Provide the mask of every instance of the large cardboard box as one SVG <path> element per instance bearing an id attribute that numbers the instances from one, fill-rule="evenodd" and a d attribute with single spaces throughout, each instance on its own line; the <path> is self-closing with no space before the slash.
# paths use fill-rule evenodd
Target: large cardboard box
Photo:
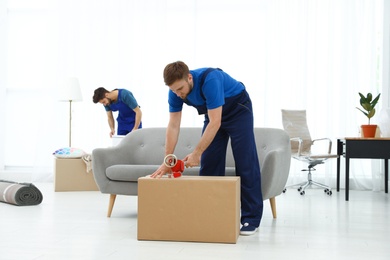
<path id="1" fill-rule="evenodd" d="M 178 241 L 206 242 L 229 243 L 236 243 L 239 235 L 240 219 L 240 178 L 223 176 L 219 177 L 183 176 L 179 178 L 168 178 L 154 179 L 147 176 L 138 179 L 138 240 L 155 240 Z"/>
<path id="2" fill-rule="evenodd" d="M 97 191 L 99 190 L 94 179 L 92 171 L 88 172 L 86 170 L 86 164 L 81 158 L 77 159 L 68 159 L 55 158 L 54 181 L 55 191 Z"/>

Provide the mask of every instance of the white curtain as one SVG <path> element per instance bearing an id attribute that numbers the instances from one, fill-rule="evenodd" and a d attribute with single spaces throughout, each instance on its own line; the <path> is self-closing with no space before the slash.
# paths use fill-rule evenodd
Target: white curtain
<path id="1" fill-rule="evenodd" d="M 5 149 L 4 170 L 17 172 L 24 168 L 32 170 L 27 180 L 51 179 L 53 175 L 53 151 L 68 145 L 69 103 L 58 101 L 57 90 L 68 76 L 79 77 L 84 101 L 72 103 L 72 145 L 90 153 L 95 147 L 106 147 L 111 145 L 106 115 L 102 106 L 92 102 L 93 90 L 102 86 L 108 89 L 126 88 L 133 92 L 143 112 L 143 127 L 166 126 L 168 118 L 167 89 L 163 82 L 162 73 L 165 64 L 181 59 L 192 68 L 211 66 L 221 68 L 246 85 L 254 103 L 255 127 L 281 127 L 281 109 L 306 109 L 312 137 L 331 137 L 336 144 L 337 137 L 358 136 L 359 125 L 367 121 L 355 107 L 359 105 L 358 92 L 380 93 L 382 89 L 383 17 L 383 0 L 211 0 L 42 0 L 38 1 L 8 0 L 7 25 L 7 78 L 5 102 L 5 132 L 1 149 Z M 383 168 L 379 162 L 368 160 L 354 160 L 351 165 L 352 189 L 383 189 L 382 182 L 372 182 L 383 177 Z M 316 180 L 335 186 L 336 160 L 317 167 Z M 182 126 L 201 126 L 203 121 L 193 108 L 185 108 Z M 289 183 L 302 180 L 306 175 L 299 170 L 305 165 L 292 161 Z"/>

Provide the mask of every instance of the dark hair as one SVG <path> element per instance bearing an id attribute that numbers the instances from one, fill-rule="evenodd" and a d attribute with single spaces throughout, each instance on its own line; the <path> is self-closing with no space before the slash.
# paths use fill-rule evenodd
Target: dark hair
<path id="1" fill-rule="evenodd" d="M 109 93 L 109 91 L 102 87 L 97 88 L 94 92 L 93 98 L 93 102 L 96 104 L 97 103 L 102 99 L 105 98 L 105 94 L 108 93 Z"/>
<path id="2" fill-rule="evenodd" d="M 175 81 L 183 79 L 187 79 L 187 75 L 190 73 L 188 67 L 184 62 L 180 61 L 176 61 L 167 65 L 164 70 L 163 75 L 165 84 L 168 86 L 172 85 Z"/>

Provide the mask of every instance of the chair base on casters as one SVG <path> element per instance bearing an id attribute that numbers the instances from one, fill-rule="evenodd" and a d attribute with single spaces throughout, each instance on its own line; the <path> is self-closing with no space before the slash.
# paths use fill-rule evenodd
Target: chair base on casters
<path id="1" fill-rule="evenodd" d="M 299 193 L 300 191 L 300 195 L 305 195 L 305 189 L 310 186 L 313 185 L 324 188 L 324 192 L 328 195 L 332 195 L 332 192 L 330 187 L 326 185 L 316 182 L 312 180 L 312 176 L 311 171 L 315 171 L 316 170 L 312 167 L 314 166 L 309 166 L 307 170 L 301 170 L 304 171 L 308 171 L 308 180 L 304 182 L 297 184 L 290 185 L 285 187 L 283 191 L 284 194 L 287 190 L 285 190 L 289 187 L 299 186 L 298 191 Z"/>

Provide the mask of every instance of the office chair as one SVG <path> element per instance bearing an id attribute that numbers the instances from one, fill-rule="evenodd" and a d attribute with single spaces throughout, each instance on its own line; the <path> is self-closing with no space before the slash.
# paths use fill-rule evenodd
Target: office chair
<path id="1" fill-rule="evenodd" d="M 307 163 L 308 165 L 307 169 L 303 169 L 302 171 L 308 171 L 307 181 L 300 183 L 286 186 L 283 192 L 286 192 L 286 188 L 290 187 L 299 186 L 298 191 L 301 195 L 305 195 L 305 189 L 310 186 L 315 185 L 324 188 L 324 192 L 328 195 L 333 195 L 330 187 L 312 180 L 312 171 L 315 171 L 315 165 L 322 164 L 327 160 L 331 158 L 337 158 L 338 154 L 331 154 L 332 142 L 330 138 L 312 139 L 308 127 L 306 117 L 306 110 L 286 110 L 282 109 L 282 118 L 284 130 L 287 132 L 290 137 L 292 153 L 292 158 Z M 327 149 L 324 153 L 319 154 L 313 153 L 313 148 L 321 146 L 322 150 Z"/>

